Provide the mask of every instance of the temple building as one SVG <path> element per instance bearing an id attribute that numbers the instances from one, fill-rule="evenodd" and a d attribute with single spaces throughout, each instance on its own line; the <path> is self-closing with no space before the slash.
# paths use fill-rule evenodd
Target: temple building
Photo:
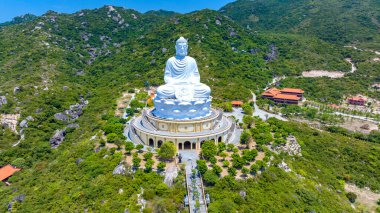
<path id="1" fill-rule="evenodd" d="M 262 99 L 263 98 L 266 98 L 272 100 L 276 103 L 285 104 L 298 104 L 303 98 L 304 91 L 300 89 L 290 88 L 279 89 L 275 88 L 270 88 L 261 94 Z"/>
<path id="2" fill-rule="evenodd" d="M 348 103 L 348 104 L 355 105 L 364 106 L 366 102 L 366 99 L 360 96 L 354 96 L 356 97 L 352 97 L 347 99 Z"/>
<path id="3" fill-rule="evenodd" d="M 182 37 L 176 41 L 176 56 L 172 57 L 167 61 L 164 74 L 164 78 L 165 84 L 158 87 L 153 99 L 154 104 L 154 108 L 143 110 L 141 115 L 131 120 L 129 125 L 128 136 L 134 143 L 146 145 L 155 148 L 159 148 L 165 141 L 171 141 L 176 145 L 178 150 L 199 150 L 203 142 L 210 140 L 216 143 L 223 141 L 227 143 L 234 139 L 235 121 L 231 118 L 224 116 L 222 111 L 211 108 L 212 97 L 210 95 L 211 91 L 208 86 L 200 82 L 200 77 L 197 65 L 195 59 L 187 55 L 188 45 L 187 40 Z"/>
<path id="4" fill-rule="evenodd" d="M 7 165 L 1 168 L 0 169 L 0 181 L 4 182 L 5 184 L 10 185 L 10 183 L 8 181 L 9 177 L 10 177 L 16 172 L 21 170 L 21 169 L 13 167 L 12 165 Z"/>

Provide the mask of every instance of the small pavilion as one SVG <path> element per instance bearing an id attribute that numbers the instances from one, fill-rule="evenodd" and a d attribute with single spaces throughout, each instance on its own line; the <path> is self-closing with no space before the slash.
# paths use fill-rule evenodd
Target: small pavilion
<path id="1" fill-rule="evenodd" d="M 8 164 L 9 165 L 3 166 L 5 167 L 0 168 L 0 180 L 6 184 L 9 185 L 11 184 L 8 182 L 9 177 L 10 177 L 16 172 L 21 170 L 21 169 L 14 167 L 13 166 Z"/>

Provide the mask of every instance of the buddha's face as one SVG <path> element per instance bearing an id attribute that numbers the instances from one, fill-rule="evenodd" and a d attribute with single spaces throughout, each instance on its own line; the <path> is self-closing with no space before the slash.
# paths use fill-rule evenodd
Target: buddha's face
<path id="1" fill-rule="evenodd" d="M 188 46 L 187 42 L 179 42 L 177 43 L 176 44 L 176 55 L 179 56 L 187 56 Z"/>

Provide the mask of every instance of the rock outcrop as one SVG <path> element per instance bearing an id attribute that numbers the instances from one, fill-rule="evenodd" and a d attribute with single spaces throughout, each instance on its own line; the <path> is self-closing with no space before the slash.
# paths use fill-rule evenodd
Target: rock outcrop
<path id="1" fill-rule="evenodd" d="M 49 141 L 52 148 L 56 148 L 57 147 L 62 143 L 64 139 L 66 134 L 66 130 L 57 130 L 53 136 L 50 140 L 51 141 Z"/>
<path id="2" fill-rule="evenodd" d="M 276 46 L 272 44 L 269 47 L 270 52 L 268 53 L 267 54 L 264 58 L 266 61 L 271 61 L 276 60 L 278 56 L 278 52 Z"/>
<path id="3" fill-rule="evenodd" d="M 81 116 L 83 112 L 83 108 L 88 104 L 88 101 L 81 98 L 80 102 L 70 106 L 68 110 L 66 110 L 63 112 L 57 113 L 54 115 L 55 119 L 62 121 L 71 121 L 75 120 Z"/>
<path id="4" fill-rule="evenodd" d="M 6 127 L 10 128 L 12 132 L 18 133 L 17 131 L 17 127 L 18 119 L 20 118 L 20 114 L 0 114 L 0 125 Z"/>
<path id="5" fill-rule="evenodd" d="M 118 175 L 116 174 L 122 175 L 126 174 L 126 169 L 123 163 L 121 163 L 117 166 L 116 166 L 113 172 L 113 175 Z"/>
<path id="6" fill-rule="evenodd" d="M 0 107 L 3 105 L 7 104 L 7 100 L 5 96 L 0 96 Z"/>
<path id="7" fill-rule="evenodd" d="M 279 151 L 283 151 L 292 156 L 299 155 L 297 156 L 302 156 L 301 151 L 301 147 L 294 136 L 293 137 L 292 135 L 287 138 L 287 141 L 285 145 L 277 147 L 276 149 Z"/>

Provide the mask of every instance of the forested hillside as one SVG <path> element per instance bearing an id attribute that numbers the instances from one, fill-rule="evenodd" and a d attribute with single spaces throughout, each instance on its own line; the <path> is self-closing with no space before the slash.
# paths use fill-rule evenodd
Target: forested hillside
<path id="1" fill-rule="evenodd" d="M 244 18 L 235 18 L 230 8 L 235 8 L 233 3 L 221 11 L 204 10 L 186 14 L 179 14 L 166 11 L 152 11 L 145 13 L 119 7 L 105 6 L 99 9 L 79 11 L 73 14 L 62 14 L 50 11 L 41 16 L 5 24 L 0 29 L 0 97 L 5 97 L 8 102 L 0 104 L 0 114 L 20 114 L 20 121 L 27 121 L 27 125 L 22 128 L 25 138 L 18 146 L 11 146 L 20 139 L 20 134 L 13 133 L 3 126 L 0 130 L 0 165 L 15 163 L 24 169 L 11 178 L 12 186 L 0 186 L 0 212 L 7 211 L 7 206 L 16 196 L 27 195 L 22 203 L 15 202 L 13 212 L 83 212 L 124 212 L 126 208 L 133 212 L 137 212 L 136 197 L 142 187 L 150 189 L 151 204 L 162 212 L 176 212 L 182 209 L 183 196 L 186 192 L 180 175 L 172 188 L 162 188 L 162 177 L 156 174 L 139 171 L 134 175 L 113 176 L 112 172 L 122 158 L 120 153 L 109 149 L 95 150 L 102 140 L 98 133 L 114 115 L 116 100 L 124 92 L 133 88 L 142 88 L 148 83 L 154 87 L 163 83 L 163 69 L 168 58 L 175 54 L 174 43 L 181 35 L 189 40 L 189 55 L 197 60 L 202 82 L 211 86 L 214 105 L 233 100 L 249 101 L 252 91 L 259 93 L 276 76 L 294 76 L 280 83 L 285 86 L 298 86 L 304 89 L 310 89 L 307 96 L 317 100 L 328 94 L 327 89 L 342 86 L 341 90 L 329 96 L 339 98 L 351 92 L 347 88 L 352 87 L 361 91 L 378 78 L 378 64 L 372 64 L 366 61 L 371 54 L 342 47 L 341 43 L 359 40 L 369 44 L 375 43 L 377 36 L 376 31 L 357 28 L 359 34 L 333 40 L 318 36 L 304 36 L 308 28 L 294 29 L 292 21 L 277 21 L 283 24 L 264 32 L 267 22 L 261 24 L 259 19 L 258 32 L 254 30 L 255 25 L 247 22 Z M 255 180 L 239 183 L 225 179 L 209 190 L 215 202 L 209 209 L 213 212 L 220 212 L 224 205 L 234 202 L 230 207 L 234 210 L 241 204 L 248 212 L 251 205 L 237 198 L 223 204 L 221 195 L 235 195 L 242 187 L 252 191 L 253 198 L 265 196 L 268 190 L 272 193 L 260 211 L 276 202 L 286 205 L 300 204 L 300 208 L 292 206 L 294 211 L 319 210 L 324 211 L 332 201 L 345 199 L 333 209 L 351 210 L 344 196 L 330 191 L 329 187 L 341 189 L 337 179 L 344 174 L 352 175 L 352 182 L 362 186 L 369 185 L 374 189 L 379 189 L 379 181 L 369 177 L 370 172 L 378 168 L 378 156 L 373 152 L 379 149 L 377 144 L 366 147 L 365 142 L 357 140 L 351 144 L 354 150 L 362 150 L 373 155 L 369 160 L 359 155 L 371 163 L 372 167 L 350 170 L 346 168 L 352 159 L 339 159 L 338 164 L 345 165 L 332 172 L 327 161 L 320 162 L 322 173 L 316 173 L 314 168 L 319 161 L 312 154 L 319 152 L 318 144 L 322 149 L 321 157 L 333 156 L 330 152 L 340 154 L 348 147 L 343 145 L 331 151 L 327 147 L 336 140 L 341 144 L 348 142 L 350 138 L 334 134 L 323 134 L 305 127 L 291 124 L 285 128 L 304 141 L 306 159 L 291 165 L 297 172 L 312 180 L 314 175 L 319 177 L 326 195 L 315 189 L 320 180 L 304 183 L 274 167 Z M 303 70 L 320 69 L 350 71 L 350 65 L 345 59 L 350 56 L 359 62 L 358 73 L 340 80 L 328 81 L 324 78 L 308 80 L 298 77 Z M 70 109 L 77 103 L 84 106 L 75 120 L 58 120 L 56 115 Z M 66 128 L 65 140 L 58 148 L 52 148 L 51 139 L 56 132 Z M 272 185 L 268 185 L 268 180 L 276 185 L 284 182 L 295 185 L 287 189 L 274 189 Z M 299 194 L 293 200 L 284 195 L 295 192 Z M 244 8 L 249 8 L 248 2 L 238 1 L 236 5 L 244 3 Z M 291 4 L 286 1 L 282 5 L 298 5 L 302 3 Z M 362 80 L 361 76 L 368 76 L 370 81 Z M 261 204 L 260 198 L 252 204 Z M 306 191 L 299 190 L 306 185 Z M 19 123 L 16 129 L 21 132 Z M 282 209 L 287 207 L 273 205 Z M 374 98 L 379 94 L 371 93 Z M 236 6 L 236 12 L 242 8 Z M 318 202 L 323 203 L 319 209 Z M 285 12 L 278 10 L 279 15 Z M 299 132 L 307 132 L 303 136 Z"/>
<path id="2" fill-rule="evenodd" d="M 311 36 L 315 36 L 329 42 L 344 44 L 358 44 L 364 47 L 371 48 L 380 48 L 380 2 L 375 0 L 346 0 L 342 1 L 336 0 L 320 0 L 322 1 L 306 0 L 295 1 L 289 0 L 239 0 L 223 7 L 220 11 L 224 14 L 256 31 L 279 32 L 285 32 Z"/>

